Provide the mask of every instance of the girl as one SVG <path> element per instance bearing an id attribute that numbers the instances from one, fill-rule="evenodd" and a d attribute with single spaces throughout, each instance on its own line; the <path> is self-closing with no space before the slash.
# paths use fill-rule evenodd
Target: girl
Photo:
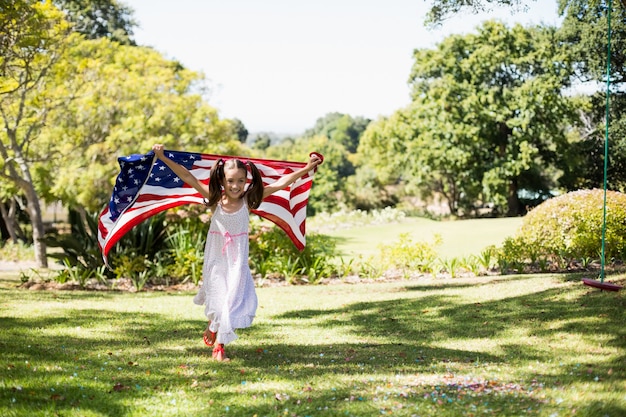
<path id="1" fill-rule="evenodd" d="M 323 161 L 314 153 L 305 167 L 282 177 L 274 183 L 264 186 L 260 172 L 252 162 L 244 163 L 238 159 L 218 160 L 211 170 L 208 187 L 203 184 L 185 168 L 165 156 L 163 145 L 157 144 L 152 147 L 155 155 L 165 163 L 183 181 L 197 190 L 205 199 L 205 203 L 213 213 L 205 247 L 202 286 L 193 300 L 195 304 L 204 305 L 208 324 L 202 338 L 206 345 L 213 348 L 213 358 L 219 361 L 228 360 L 223 347 L 237 338 L 234 329 L 250 327 L 257 308 L 257 297 L 248 263 L 249 243 L 248 239 L 249 211 L 258 208 L 264 198 L 288 186 L 319 165 Z M 248 170 L 253 178 L 246 190 Z"/>

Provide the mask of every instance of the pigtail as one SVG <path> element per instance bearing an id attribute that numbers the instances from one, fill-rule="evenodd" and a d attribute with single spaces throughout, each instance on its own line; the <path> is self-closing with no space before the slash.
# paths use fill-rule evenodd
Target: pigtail
<path id="1" fill-rule="evenodd" d="M 263 183 L 262 176 L 260 172 L 256 166 L 250 161 L 248 161 L 247 164 L 252 177 L 252 179 L 245 196 L 247 200 L 248 207 L 251 209 L 257 209 L 260 205 L 263 199 Z"/>
<path id="2" fill-rule="evenodd" d="M 205 203 L 208 207 L 215 207 L 220 200 L 222 195 L 221 188 L 224 177 L 224 163 L 223 159 L 219 159 L 213 166 L 210 173 L 209 184 L 209 198 L 207 203 Z"/>

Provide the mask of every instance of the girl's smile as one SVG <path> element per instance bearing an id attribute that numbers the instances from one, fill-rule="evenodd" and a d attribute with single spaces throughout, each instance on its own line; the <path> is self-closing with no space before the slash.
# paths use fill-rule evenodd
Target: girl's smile
<path id="1" fill-rule="evenodd" d="M 240 198 L 245 190 L 245 186 L 247 181 L 247 173 L 244 169 L 233 168 L 231 169 L 226 169 L 224 172 L 225 176 L 223 184 L 225 194 L 229 198 Z"/>

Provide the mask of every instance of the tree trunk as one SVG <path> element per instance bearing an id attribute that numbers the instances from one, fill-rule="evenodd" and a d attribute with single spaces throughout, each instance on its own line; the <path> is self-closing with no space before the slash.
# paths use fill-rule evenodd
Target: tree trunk
<path id="1" fill-rule="evenodd" d="M 37 193 L 32 183 L 29 183 L 27 189 L 24 190 L 26 195 L 28 211 L 30 218 L 32 227 L 34 251 L 35 253 L 35 260 L 39 268 L 47 268 L 48 264 L 46 252 L 46 245 L 44 239 L 45 232 L 42 215 L 41 207 Z"/>
<path id="2" fill-rule="evenodd" d="M 1 230 L 3 239 L 6 235 L 6 237 L 11 240 L 15 243 L 17 242 L 17 236 L 11 220 L 9 216 L 9 213 L 6 208 L 5 203 L 0 203 L 0 215 L 2 219 Z"/>
<path id="3" fill-rule="evenodd" d="M 518 190 L 517 179 L 513 179 L 509 184 L 509 191 L 507 199 L 507 203 L 508 209 L 507 216 L 518 216 L 522 214 L 522 210 L 521 203 L 518 196 Z"/>
<path id="4" fill-rule="evenodd" d="M 3 222 L 3 227 L 8 235 L 9 239 L 16 243 L 20 240 L 26 242 L 27 239 L 24 233 L 20 227 L 18 222 L 16 218 L 18 209 L 18 203 L 15 196 L 9 200 L 9 209 L 7 210 L 5 203 L 0 203 L 0 214 L 2 218 Z"/>

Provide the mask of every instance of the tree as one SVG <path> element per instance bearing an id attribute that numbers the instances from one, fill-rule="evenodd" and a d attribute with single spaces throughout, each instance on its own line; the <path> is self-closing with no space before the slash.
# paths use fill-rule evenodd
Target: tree
<path id="1" fill-rule="evenodd" d="M 72 103 L 62 112 L 55 112 L 52 124 L 39 136 L 39 141 L 55 142 L 59 158 L 57 163 L 41 170 L 43 176 L 52 178 L 43 189 L 73 208 L 83 207 L 90 211 L 99 211 L 110 196 L 115 176 L 119 169 L 117 157 L 149 151 L 154 143 L 163 143 L 168 149 L 227 154 L 244 154 L 243 146 L 232 128 L 232 121 L 225 119 L 220 121 L 217 111 L 203 100 L 205 78 L 202 74 L 186 69 L 178 62 L 169 60 L 150 48 L 123 45 L 104 39 L 84 42 L 72 51 L 74 57 L 87 56 L 90 60 L 90 69 L 83 72 L 82 77 L 90 81 Z"/>
<path id="2" fill-rule="evenodd" d="M 215 153 L 240 153 L 241 144 L 233 134 L 230 122 L 218 120 L 217 111 L 203 101 L 204 88 L 202 75 L 185 69 L 179 62 L 167 60 L 153 49 L 123 45 L 105 38 L 90 40 L 71 30 L 63 15 L 49 3 L 25 0 L 15 4 L 15 16 L 33 16 L 18 22 L 9 34 L 15 45 L 3 40 L 3 45 L 11 45 L 2 64 L 3 73 L 0 79 L 0 112 L 5 128 L 0 134 L 0 155 L 1 197 L 23 195 L 27 202 L 38 264 L 44 268 L 47 264 L 45 243 L 41 240 L 44 232 L 39 200 L 61 201 L 74 209 L 101 210 L 108 199 L 119 167 L 117 157 L 148 151 L 153 143 L 160 142 L 172 149 L 180 147 L 192 151 L 211 151 Z M 11 24 L 15 18 L 7 15 L 0 16 Z"/>
<path id="3" fill-rule="evenodd" d="M 231 120 L 232 124 L 232 128 L 236 137 L 237 137 L 240 142 L 245 144 L 248 138 L 249 132 L 241 120 L 240 120 L 236 118 Z"/>
<path id="4" fill-rule="evenodd" d="M 525 10 L 527 3 L 537 0 L 433 0 L 431 7 L 426 16 L 426 24 L 436 26 L 442 23 L 446 19 L 452 15 L 469 10 L 472 14 L 491 10 L 492 6 L 506 6 L 511 8 L 515 11 Z"/>
<path id="5" fill-rule="evenodd" d="M 498 22 L 485 22 L 475 34 L 449 36 L 434 49 L 415 50 L 415 61 L 410 78 L 413 100 L 412 104 L 384 123 L 382 127 L 364 135 L 361 161 L 375 160 L 375 150 L 366 150 L 374 143 L 383 148 L 386 158 L 379 158 L 378 167 L 388 165 L 387 171 L 399 174 L 398 178 L 424 193 L 435 190 L 445 197 L 452 213 L 456 213 L 460 207 L 470 211 L 475 201 L 492 202 L 504 208 L 509 215 L 522 214 L 524 209 L 520 202 L 519 191 L 525 190 L 535 193 L 546 193 L 555 187 L 552 170 L 567 143 L 565 130 L 573 116 L 571 101 L 560 93 L 569 83 L 569 68 L 555 37 L 555 29 L 545 27 L 522 28 L 519 24 L 510 29 Z"/>
<path id="6" fill-rule="evenodd" d="M 44 236 L 44 229 L 38 193 L 33 177 L 33 163 L 37 163 L 41 155 L 35 159 L 33 153 L 39 151 L 33 142 L 45 125 L 51 110 L 64 104 L 70 97 L 60 83 L 48 89 L 47 84 L 54 67 L 61 61 L 69 45 L 75 38 L 70 36 L 70 29 L 62 14 L 48 2 L 29 0 L 17 0 L 2 10 L 0 17 L 2 58 L 0 69 L 0 113 L 4 129 L 0 136 L 0 175 L 3 179 L 3 192 L 6 193 L 8 187 L 14 187 L 24 194 L 27 204 L 27 212 L 31 220 L 36 262 L 43 267 L 47 266 L 45 245 L 42 240 Z M 14 220 L 5 218 L 5 222 L 8 227 L 13 226 Z"/>
<path id="7" fill-rule="evenodd" d="M 119 43 L 129 45 L 136 45 L 132 37 L 134 28 L 138 25 L 132 17 L 133 11 L 132 9 L 115 0 L 53 0 L 54 4 L 66 14 L 66 19 L 71 22 L 75 31 L 82 34 L 88 39 L 93 39 L 106 38 Z"/>
<path id="8" fill-rule="evenodd" d="M 606 131 L 606 78 L 608 50 L 608 1 L 588 1 L 560 0 L 559 5 L 559 13 L 564 16 L 563 24 L 559 30 L 559 37 L 571 54 L 574 70 L 574 82 L 595 85 L 597 90 L 591 94 L 591 106 L 581 113 L 582 127 L 578 132 L 582 139 L 574 144 L 576 154 L 581 156 L 576 173 L 571 179 L 568 189 L 602 187 L 604 178 L 603 166 Z M 608 187 L 617 190 L 626 191 L 626 1 L 614 2 L 611 19 L 610 106 Z"/>
<path id="9" fill-rule="evenodd" d="M 307 129 L 303 135 L 305 137 L 312 137 L 318 135 L 322 135 L 326 136 L 332 141 L 340 144 L 344 146 L 348 152 L 355 153 L 359 143 L 360 137 L 367 127 L 371 120 L 359 116 L 354 118 L 349 115 L 335 112 L 329 113 L 322 118 L 318 118 L 313 128 Z"/>
<path id="10" fill-rule="evenodd" d="M 269 135 L 265 133 L 261 133 L 259 134 L 258 134 L 253 144 L 252 145 L 253 149 L 264 151 L 265 150 L 271 146 L 271 139 Z"/>

